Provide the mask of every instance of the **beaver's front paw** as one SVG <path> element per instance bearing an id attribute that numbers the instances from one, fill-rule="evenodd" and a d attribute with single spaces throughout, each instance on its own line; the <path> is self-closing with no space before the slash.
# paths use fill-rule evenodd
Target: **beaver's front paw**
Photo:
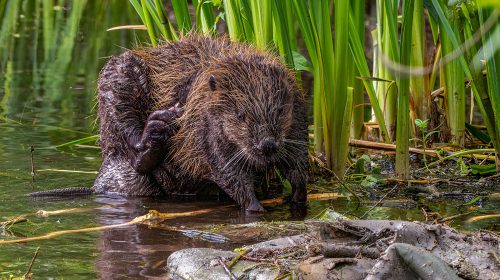
<path id="1" fill-rule="evenodd" d="M 152 113 L 149 116 L 140 141 L 136 146 L 136 149 L 141 150 L 147 148 L 160 149 L 165 146 L 167 140 L 178 130 L 178 126 L 175 120 L 182 115 L 183 109 L 177 105 L 165 110 L 159 110 Z"/>
<path id="2" fill-rule="evenodd" d="M 177 105 L 167 110 L 159 110 L 152 113 L 148 118 L 140 140 L 134 147 L 136 151 L 136 155 L 133 164 L 135 170 L 141 173 L 148 173 L 155 169 L 164 159 L 167 152 L 167 143 L 170 137 L 178 130 L 178 126 L 175 120 L 182 115 L 182 109 Z"/>

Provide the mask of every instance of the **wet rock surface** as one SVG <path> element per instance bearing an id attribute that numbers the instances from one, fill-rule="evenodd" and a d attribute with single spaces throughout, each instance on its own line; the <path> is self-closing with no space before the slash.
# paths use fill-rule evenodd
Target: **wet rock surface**
<path id="1" fill-rule="evenodd" d="M 169 279 L 274 279 L 279 276 L 283 279 L 449 279 L 500 279 L 500 239 L 496 234 L 489 232 L 480 232 L 473 234 L 463 234 L 445 225 L 430 225 L 418 222 L 361 220 L 355 221 L 337 220 L 332 222 L 316 221 L 306 221 L 303 234 L 279 238 L 243 247 L 237 252 L 200 248 L 183 249 L 174 253 L 167 260 L 167 268 Z"/>

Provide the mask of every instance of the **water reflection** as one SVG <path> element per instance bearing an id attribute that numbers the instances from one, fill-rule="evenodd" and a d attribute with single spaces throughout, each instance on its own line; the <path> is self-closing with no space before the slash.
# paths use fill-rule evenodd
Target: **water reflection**
<path id="1" fill-rule="evenodd" d="M 208 224 L 235 224 L 257 222 L 267 218 L 276 218 L 274 214 L 263 215 L 259 214 L 254 215 L 246 213 L 233 204 L 215 202 L 213 198 L 209 201 L 196 199 L 187 199 L 183 202 L 151 198 L 135 198 L 99 197 L 95 201 L 105 205 L 98 208 L 96 214 L 96 219 L 100 225 L 110 225 L 127 222 L 152 210 L 156 210 L 165 213 L 181 213 L 204 209 L 211 209 L 210 213 L 194 216 L 177 218 L 153 225 L 136 225 L 108 230 L 100 232 L 98 244 L 99 257 L 96 263 L 96 268 L 101 279 L 111 279 L 133 275 L 147 277 L 163 276 L 165 262 L 168 255 L 179 248 L 206 247 L 224 249 L 231 249 L 240 244 L 236 241 L 224 242 L 212 242 L 195 237 L 186 236 L 182 231 L 195 227 L 204 226 Z"/>

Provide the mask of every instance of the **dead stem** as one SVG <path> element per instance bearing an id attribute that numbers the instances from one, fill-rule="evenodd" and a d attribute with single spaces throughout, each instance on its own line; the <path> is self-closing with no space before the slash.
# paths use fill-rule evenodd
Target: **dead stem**
<path id="1" fill-rule="evenodd" d="M 280 280 L 288 277 L 291 276 L 291 273 L 286 273 L 284 274 L 279 276 L 274 279 L 275 280 Z"/>
<path id="2" fill-rule="evenodd" d="M 337 193 L 318 193 L 316 194 L 308 194 L 307 197 L 308 200 L 327 200 L 341 198 L 345 198 L 349 196 L 339 194 Z M 271 205 L 282 204 L 286 202 L 287 201 L 283 198 L 274 198 L 270 199 L 262 200 L 259 202 L 263 205 Z"/>
<path id="3" fill-rule="evenodd" d="M 218 256 L 218 261 L 230 278 L 232 280 L 237 280 L 236 276 L 234 275 L 226 265 L 220 256 Z"/>
<path id="4" fill-rule="evenodd" d="M 399 185 L 396 185 L 388 192 L 368 210 L 360 217 L 360 219 L 364 219 L 369 212 L 370 212 L 382 202 L 387 196 L 388 195 L 394 191 L 398 186 Z"/>
<path id="5" fill-rule="evenodd" d="M 461 213 L 456 215 L 454 215 L 447 217 L 442 218 L 437 220 L 438 223 L 444 223 L 448 221 L 450 221 L 457 218 L 469 215 L 470 214 L 474 213 L 474 211 L 470 211 L 472 212 Z"/>
<path id="6" fill-rule="evenodd" d="M 28 271 L 24 274 L 24 278 L 27 279 L 31 279 L 32 277 L 31 272 L 33 264 L 39 253 L 40 247 L 37 247 L 37 248 L 33 257 L 28 268 Z"/>
<path id="7" fill-rule="evenodd" d="M 31 166 L 31 170 L 32 184 L 35 180 L 35 176 L 36 174 L 35 172 L 34 155 L 34 146 L 30 145 L 30 152 Z"/>
<path id="8" fill-rule="evenodd" d="M 247 248 L 249 249 L 246 249 L 240 253 L 235 257 L 234 257 L 228 265 L 229 269 L 230 268 L 236 264 L 242 256 L 243 256 L 247 254 L 253 250 L 251 248 Z"/>
<path id="9" fill-rule="evenodd" d="M 73 173 L 90 174 L 98 174 L 98 171 L 87 171 L 73 170 L 55 169 L 41 169 L 37 171 L 40 172 L 54 172 L 69 173 Z"/>
<path id="10" fill-rule="evenodd" d="M 23 222 L 25 222 L 28 220 L 23 216 L 18 216 L 20 217 L 16 217 L 9 220 L 8 221 L 0 222 L 0 228 L 6 228 L 15 224 Z"/>
<path id="11" fill-rule="evenodd" d="M 64 230 L 52 232 L 45 235 L 40 236 L 17 239 L 11 240 L 0 240 L 0 244 L 7 244 L 20 243 L 40 240 L 44 240 L 56 237 L 61 235 L 75 233 L 90 232 L 110 229 L 144 223 L 149 220 L 158 219 L 166 220 L 171 219 L 178 217 L 192 216 L 207 213 L 213 210 L 211 209 L 202 209 L 202 210 L 180 213 L 161 213 L 155 210 L 150 210 L 149 213 L 135 218 L 129 222 L 111 225 L 93 227 L 80 229 Z"/>
<path id="12" fill-rule="evenodd" d="M 70 209 L 65 209 L 50 211 L 40 210 L 35 213 L 37 215 L 35 216 L 43 217 L 47 217 L 53 215 L 63 214 L 68 213 L 76 213 L 89 212 L 95 210 L 92 208 L 68 208 Z"/>
<path id="13" fill-rule="evenodd" d="M 469 223 L 479 221 L 485 219 L 500 218 L 500 214 L 491 214 L 489 215 L 483 215 L 477 216 L 470 218 L 464 222 Z"/>

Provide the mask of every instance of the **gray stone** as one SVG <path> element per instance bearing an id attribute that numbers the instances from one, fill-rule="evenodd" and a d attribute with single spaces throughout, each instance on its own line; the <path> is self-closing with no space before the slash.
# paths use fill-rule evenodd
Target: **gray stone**
<path id="1" fill-rule="evenodd" d="M 220 256 L 226 264 L 238 254 L 233 252 L 206 248 L 191 248 L 174 252 L 167 260 L 167 275 L 168 279 L 193 279 L 216 280 L 225 280 L 230 279 L 228 274 L 218 262 Z M 273 279 L 277 277 L 279 272 L 274 265 L 267 265 L 250 261 L 240 260 L 231 268 L 231 271 L 237 278 L 244 274 L 246 279 L 258 280 Z"/>

